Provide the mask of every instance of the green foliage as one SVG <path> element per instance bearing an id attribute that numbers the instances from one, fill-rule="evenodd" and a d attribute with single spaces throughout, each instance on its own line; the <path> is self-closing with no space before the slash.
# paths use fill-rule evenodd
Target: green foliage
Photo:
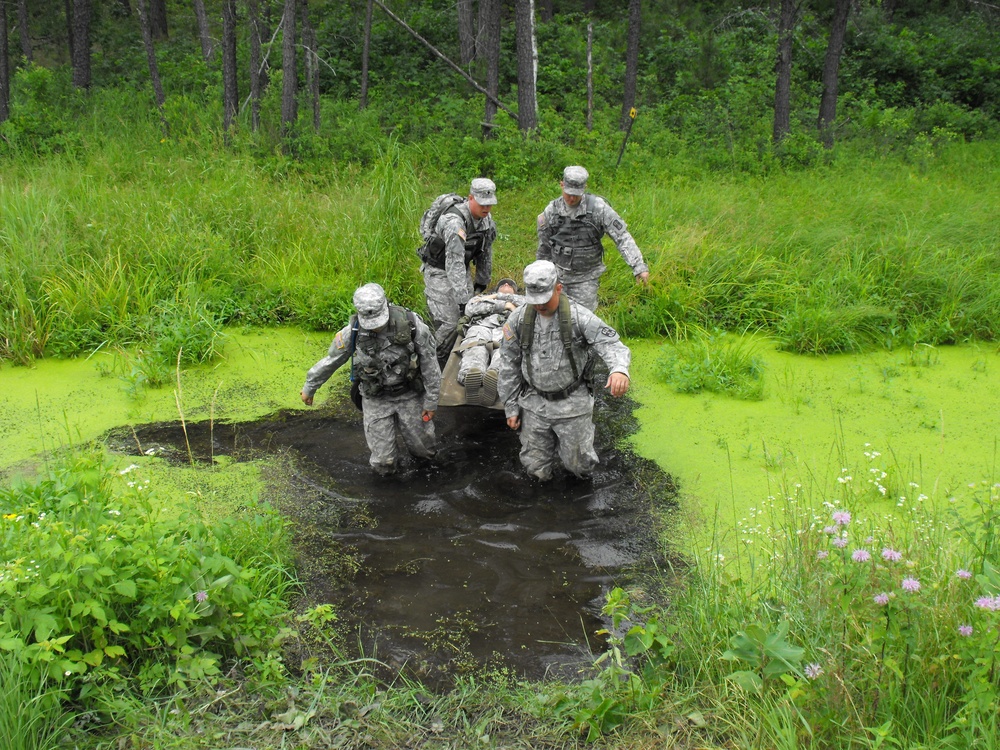
<path id="1" fill-rule="evenodd" d="M 0 489 L 2 550 L 0 648 L 24 661 L 25 679 L 38 681 L 42 676 L 74 695 L 84 708 L 97 708 L 112 700 L 115 693 L 126 688 L 146 695 L 191 684 L 220 673 L 225 663 L 238 658 L 267 665 L 286 608 L 281 598 L 288 584 L 279 562 L 272 559 L 282 524 L 268 509 L 259 509 L 256 516 L 207 526 L 192 507 L 165 513 L 133 464 L 114 476 L 97 457 L 84 456 L 63 462 L 42 479 Z"/>
<path id="2" fill-rule="evenodd" d="M 661 364 L 665 380 L 680 393 L 695 393 L 704 390 L 747 400 L 761 400 L 764 395 L 764 364 L 762 358 L 758 356 L 753 345 L 745 339 L 721 335 L 701 335 L 685 340 L 667 344 L 663 347 Z"/>
<path id="3" fill-rule="evenodd" d="M 81 132 L 73 121 L 81 105 L 82 95 L 72 87 L 67 70 L 54 70 L 31 64 L 14 72 L 11 83 L 10 117 L 0 125 L 0 154 L 26 153 L 42 155 L 72 150 L 82 144 Z"/>
<path id="4" fill-rule="evenodd" d="M 48 687 L 49 680 L 26 667 L 18 655 L 0 650 L 0 745 L 7 750 L 52 750 L 59 746 L 62 733 L 72 720 L 72 715 L 63 711 L 59 693 Z"/>

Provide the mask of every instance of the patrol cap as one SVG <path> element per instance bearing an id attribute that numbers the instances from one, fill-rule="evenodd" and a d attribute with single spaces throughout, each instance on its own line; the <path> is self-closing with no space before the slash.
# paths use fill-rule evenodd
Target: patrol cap
<path id="1" fill-rule="evenodd" d="M 546 260 L 538 260 L 528 265 L 524 270 L 525 295 L 527 304 L 536 305 L 542 305 L 547 303 L 551 300 L 558 278 L 556 266 L 550 261 Z"/>
<path id="2" fill-rule="evenodd" d="M 368 283 L 357 289 L 353 297 L 353 302 L 357 312 L 360 326 L 368 330 L 378 329 L 386 325 L 389 320 L 389 312 L 387 299 L 383 289 L 378 283 Z"/>
<path id="3" fill-rule="evenodd" d="M 516 294 L 519 290 L 518 284 L 511 278 L 501 278 L 497 283 L 494 291 L 499 292 L 499 290 L 502 286 L 507 285 L 511 286 Z"/>
<path id="4" fill-rule="evenodd" d="M 496 191 L 496 187 L 493 181 L 487 178 L 474 178 L 471 183 L 471 194 L 478 204 L 482 206 L 490 206 L 497 204 Z"/>
<path id="5" fill-rule="evenodd" d="M 567 166 L 563 171 L 562 189 L 567 195 L 581 196 L 585 194 L 587 180 L 589 175 L 586 169 L 581 166 Z"/>

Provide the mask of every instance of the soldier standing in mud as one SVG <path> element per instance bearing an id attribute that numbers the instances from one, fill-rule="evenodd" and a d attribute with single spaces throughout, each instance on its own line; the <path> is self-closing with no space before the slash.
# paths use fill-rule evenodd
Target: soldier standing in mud
<path id="1" fill-rule="evenodd" d="M 354 377 L 359 378 L 366 441 L 371 452 L 370 464 L 377 473 L 386 475 L 397 470 L 396 431 L 400 433 L 410 454 L 420 458 L 433 458 L 435 454 L 435 433 L 432 420 L 438 404 L 441 380 L 441 372 L 437 361 L 433 334 L 417 314 L 403 307 L 389 304 L 382 286 L 370 282 L 356 290 L 353 298 L 356 314 L 336 335 L 327 354 L 308 371 L 300 399 L 307 405 L 312 405 L 315 391 L 354 355 Z"/>
<path id="2" fill-rule="evenodd" d="M 557 453 L 564 467 L 578 477 L 588 478 L 599 461 L 594 445 L 595 430 L 593 420 L 594 399 L 585 366 L 593 353 L 603 359 L 610 372 L 606 385 L 612 396 L 623 396 L 630 387 L 629 369 L 631 354 L 616 332 L 593 313 L 563 293 L 556 266 L 551 261 L 539 260 L 526 267 L 524 273 L 526 304 L 514 311 L 504 326 L 499 371 L 499 396 L 504 403 L 508 427 L 521 430 L 521 463 L 530 475 L 544 481 L 551 479 Z"/>
<path id="3" fill-rule="evenodd" d="M 564 288 L 564 292 L 590 311 L 594 311 L 598 303 L 597 291 L 600 277 L 604 272 L 602 237 L 606 234 L 612 238 L 622 256 L 631 268 L 637 281 L 644 284 L 648 283 L 649 270 L 636 243 L 623 220 L 604 198 L 585 192 L 589 172 L 581 166 L 567 166 L 560 181 L 562 196 L 552 201 L 538 217 L 537 228 L 538 240 L 537 259 L 553 261 L 559 271 L 559 279 Z"/>
<path id="4" fill-rule="evenodd" d="M 439 339 L 453 328 L 462 314 L 464 306 L 475 293 L 482 292 L 489 286 L 492 270 L 492 246 L 496 236 L 496 226 L 490 214 L 493 205 L 497 203 L 495 183 L 487 178 L 477 178 L 472 181 L 468 199 L 445 210 L 437 220 L 432 236 L 422 250 L 422 271 L 425 283 L 425 293 L 432 324 Z M 474 280 L 470 268 L 471 264 L 475 265 Z"/>

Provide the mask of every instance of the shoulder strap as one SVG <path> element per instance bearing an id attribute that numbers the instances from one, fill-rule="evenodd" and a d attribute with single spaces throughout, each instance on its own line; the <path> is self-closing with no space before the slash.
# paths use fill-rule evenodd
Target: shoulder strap
<path id="1" fill-rule="evenodd" d="M 569 297 L 563 293 L 560 297 L 558 308 L 560 335 L 564 350 L 571 366 L 574 380 L 579 380 L 579 369 L 573 355 L 572 346 L 573 342 L 572 333 L 572 318 Z M 532 378 L 532 363 L 530 352 L 534 337 L 534 332 L 537 310 L 532 305 L 526 305 L 519 332 L 520 342 L 523 356 L 527 355 L 527 366 L 529 378 Z"/>

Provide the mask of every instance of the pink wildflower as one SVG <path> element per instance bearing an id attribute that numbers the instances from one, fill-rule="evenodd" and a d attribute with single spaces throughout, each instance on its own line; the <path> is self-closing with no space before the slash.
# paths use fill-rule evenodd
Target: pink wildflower
<path id="1" fill-rule="evenodd" d="M 883 548 L 882 552 L 882 556 L 884 560 L 894 562 L 898 561 L 902 559 L 902 554 L 898 551 L 891 548 Z"/>
<path id="2" fill-rule="evenodd" d="M 868 550 L 862 548 L 860 549 L 856 549 L 852 554 L 852 559 L 856 562 L 866 562 L 870 560 L 871 556 Z"/>
<path id="3" fill-rule="evenodd" d="M 836 547 L 841 548 L 841 549 L 846 547 L 848 543 L 847 537 L 840 537 L 838 536 L 832 540 L 832 544 Z"/>
<path id="4" fill-rule="evenodd" d="M 195 600 L 200 603 L 207 601 L 208 597 L 207 591 L 202 590 L 195 593 Z"/>
<path id="5" fill-rule="evenodd" d="M 832 519 L 838 527 L 842 525 L 845 526 L 851 522 L 851 514 L 847 511 L 837 511 L 832 514 Z"/>
<path id="6" fill-rule="evenodd" d="M 955 573 L 956 577 L 963 580 L 967 580 L 972 578 L 972 573 L 969 571 L 964 569 L 960 569 Z"/>
<path id="7" fill-rule="evenodd" d="M 920 590 L 921 586 L 920 582 L 916 578 L 910 577 L 902 579 L 901 587 L 904 591 L 911 592 L 916 592 Z"/>
<path id="8" fill-rule="evenodd" d="M 958 628 L 959 634 L 965 637 L 971 636 L 973 634 L 973 630 L 972 626 L 968 625 L 963 625 Z"/>
<path id="9" fill-rule="evenodd" d="M 889 594 L 884 592 L 875 595 L 873 599 L 876 604 L 880 606 L 884 606 L 888 604 L 889 600 Z"/>
<path id="10" fill-rule="evenodd" d="M 823 668 L 817 663 L 810 663 L 805 666 L 804 671 L 805 676 L 810 680 L 814 680 L 823 674 Z"/>
<path id="11" fill-rule="evenodd" d="M 816 557 L 819 560 L 823 560 L 827 558 L 829 553 L 825 550 L 821 550 L 817 552 Z"/>

